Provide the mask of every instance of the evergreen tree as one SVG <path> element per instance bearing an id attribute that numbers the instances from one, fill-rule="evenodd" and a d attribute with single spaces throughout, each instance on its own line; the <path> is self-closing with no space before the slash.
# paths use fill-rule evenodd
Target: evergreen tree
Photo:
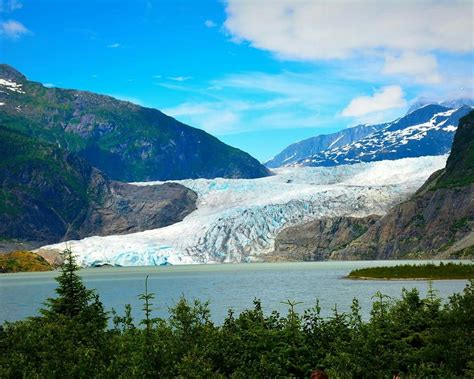
<path id="1" fill-rule="evenodd" d="M 94 322 L 96 327 L 103 330 L 107 324 L 107 314 L 104 310 L 103 306 L 94 290 L 90 290 L 86 288 L 77 272 L 80 268 L 77 264 L 73 253 L 70 249 L 66 249 L 62 254 L 64 262 L 61 266 L 61 274 L 54 279 L 60 284 L 55 291 L 59 296 L 55 298 L 48 298 L 45 303 L 46 308 L 40 310 L 41 314 L 47 318 L 53 319 L 59 317 L 65 317 L 70 319 L 79 318 L 88 323 Z"/>

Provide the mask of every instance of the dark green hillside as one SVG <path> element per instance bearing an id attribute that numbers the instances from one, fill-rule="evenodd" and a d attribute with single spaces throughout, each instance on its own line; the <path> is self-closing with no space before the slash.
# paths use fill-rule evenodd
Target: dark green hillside
<path id="1" fill-rule="evenodd" d="M 474 110 L 460 120 L 460 127 L 455 135 L 452 150 L 447 162 L 444 174 L 438 181 L 436 185 L 437 188 L 448 188 L 465 186 L 474 183 Z"/>
<path id="2" fill-rule="evenodd" d="M 0 238 L 42 242 L 57 242 L 63 239 L 81 238 L 92 235 L 120 234 L 160 227 L 179 221 L 186 215 L 195 209 L 196 193 L 178 184 L 165 184 L 160 186 L 138 187 L 111 181 L 99 171 L 74 154 L 51 144 L 40 142 L 29 136 L 0 126 Z"/>
<path id="3" fill-rule="evenodd" d="M 0 65 L 0 78 L 21 85 L 15 89 L 1 84 L 0 101 L 5 104 L 0 107 L 0 125 L 19 131 L 57 145 L 77 153 L 112 178 L 117 180 L 130 181 L 160 180 L 205 177 L 252 178 L 265 176 L 269 174 L 268 170 L 248 154 L 227 145 L 203 131 L 183 124 L 155 109 L 146 108 L 110 97 L 83 91 L 44 87 L 39 83 L 29 81 L 20 73 L 7 65 Z"/>
<path id="4" fill-rule="evenodd" d="M 99 201 L 100 194 L 88 193 L 88 181 L 92 173 L 92 168 L 84 162 L 67 152 L 52 145 L 38 142 L 28 136 L 0 127 L 0 180 L 1 186 L 0 209 L 0 235 L 4 237 L 20 238 L 25 237 L 32 240 L 59 240 L 66 232 L 66 225 L 73 221 L 82 210 L 87 208 L 90 201 Z"/>

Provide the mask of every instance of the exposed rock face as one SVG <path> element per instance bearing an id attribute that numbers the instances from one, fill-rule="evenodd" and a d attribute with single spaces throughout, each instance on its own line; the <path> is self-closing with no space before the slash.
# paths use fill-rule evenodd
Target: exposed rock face
<path id="1" fill-rule="evenodd" d="M 363 218 L 347 217 L 322 218 L 304 224 L 283 229 L 277 236 L 275 240 L 275 248 L 273 252 L 264 258 L 269 260 L 319 261 L 327 259 L 332 251 L 342 248 L 358 237 L 365 233 L 369 227 L 375 223 L 381 216 L 371 215 Z"/>
<path id="2" fill-rule="evenodd" d="M 474 224 L 474 184 L 460 189 L 441 189 L 417 195 L 408 201 L 394 208 L 362 236 L 343 249 L 332 254 L 330 259 L 388 259 L 421 258 L 440 255 L 451 246 L 454 242 L 462 239 L 472 232 Z"/>
<path id="3" fill-rule="evenodd" d="M 94 183 L 98 191 L 105 191 L 99 204 L 94 203 L 82 214 L 83 220 L 79 221 L 77 229 L 68 230 L 62 240 L 79 239 L 93 235 L 111 235 L 132 233 L 166 226 L 182 220 L 187 215 L 196 208 L 197 195 L 192 191 L 176 183 L 166 183 L 158 186 L 138 187 L 114 181 L 110 182 L 102 181 L 103 177 L 99 177 L 99 183 Z"/>
<path id="4" fill-rule="evenodd" d="M 171 183 L 150 187 L 139 187 L 109 180 L 105 175 L 74 154 L 49 144 L 39 142 L 28 136 L 0 127 L 0 238 L 27 241 L 30 245 L 50 243 L 96 235 L 122 234 L 165 226 L 181 220 L 196 208 L 197 194 L 181 185 Z"/>
<path id="5" fill-rule="evenodd" d="M 0 125 L 16 130 L 76 153 L 111 178 L 122 181 L 139 181 L 218 177 L 233 178 L 254 178 L 267 176 L 271 173 L 255 159 L 245 152 L 227 145 L 202 130 L 185 125 L 155 109 L 146 108 L 110 97 L 83 91 L 54 88 L 47 88 L 38 83 L 27 80 L 25 76 L 7 65 L 0 65 Z"/>
<path id="6" fill-rule="evenodd" d="M 474 254 L 474 111 L 461 120 L 454 140 L 452 150 L 445 169 L 434 173 L 411 199 L 395 207 L 376 223 L 363 235 L 344 248 L 331 254 L 331 259 L 388 259 L 438 257 L 464 257 Z"/>

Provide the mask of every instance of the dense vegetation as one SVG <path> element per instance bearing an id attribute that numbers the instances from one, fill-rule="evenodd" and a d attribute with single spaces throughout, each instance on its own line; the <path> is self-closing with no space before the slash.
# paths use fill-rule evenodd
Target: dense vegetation
<path id="1" fill-rule="evenodd" d="M 80 215 L 85 212 L 93 201 L 97 202 L 101 201 L 99 194 L 92 191 L 90 183 L 93 172 L 92 167 L 74 155 L 51 144 L 43 143 L 22 133 L 16 132 L 0 125 L 0 182 L 2 186 L 0 190 L 0 236 L 4 237 L 21 238 L 28 236 L 32 240 L 56 241 L 62 238 L 72 223 L 80 221 Z"/>
<path id="2" fill-rule="evenodd" d="M 42 257 L 34 253 L 27 251 L 17 251 L 4 254 L 0 254 L 0 273 L 20 272 L 29 271 L 48 271 L 53 270 L 53 267 Z"/>
<path id="3" fill-rule="evenodd" d="M 313 368 L 323 369 L 332 378 L 389 378 L 397 372 L 404 377 L 435 377 L 439 378 L 472 377 L 474 373 L 474 281 L 467 285 L 463 293 L 454 295 L 444 305 L 432 289 L 426 298 L 421 298 L 417 290 L 403 291 L 401 299 L 392 299 L 380 293 L 375 294 L 370 320 L 363 321 L 359 312 L 359 303 L 354 299 L 351 313 L 340 313 L 335 308 L 332 317 L 324 319 L 320 315 L 319 304 L 300 315 L 294 311 L 294 303 L 288 301 L 289 312 L 284 316 L 274 312 L 269 315 L 264 314 L 260 302 L 255 299 L 253 308 L 236 315 L 230 312 L 221 326 L 212 322 L 207 304 L 182 299 L 171 309 L 169 319 L 153 318 L 152 313 L 154 295 L 145 287 L 145 293 L 139 297 L 143 300 L 144 319 L 137 324 L 132 318 L 130 306 L 126 306 L 124 316 L 112 313 L 113 328 L 107 329 L 109 317 L 96 294 L 85 288 L 76 272 L 78 268 L 70 251 L 67 251 L 61 273 L 58 279 L 57 298 L 48 299 L 38 317 L 6 324 L 0 330 L 0 378 L 32 377 L 109 378 L 186 377 L 190 378 L 227 377 L 243 378 L 262 377 L 308 377 Z"/>
<path id="4" fill-rule="evenodd" d="M 412 264 L 399 265 L 388 267 L 371 267 L 354 270 L 349 273 L 348 278 L 366 278 L 399 279 L 470 279 L 474 279 L 474 264 L 450 263 L 444 264 L 442 261 L 439 265 L 433 264 L 412 265 Z"/>
<path id="5" fill-rule="evenodd" d="M 437 180 L 435 187 L 432 189 L 443 188 L 450 188 L 466 186 L 474 183 L 474 111 L 472 111 L 460 120 L 458 129 L 455 135 L 453 143 L 452 150 L 447 162 L 445 171 L 439 180 Z"/>

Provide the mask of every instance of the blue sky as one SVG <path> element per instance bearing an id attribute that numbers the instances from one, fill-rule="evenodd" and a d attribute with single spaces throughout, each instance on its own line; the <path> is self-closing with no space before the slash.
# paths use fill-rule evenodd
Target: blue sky
<path id="1" fill-rule="evenodd" d="M 179 1 L 33 0 L 0 0 L 0 60 L 15 67 L 29 78 L 51 86 L 82 89 L 109 95 L 159 109 L 190 125 L 204 129 L 227 143 L 240 148 L 265 161 L 293 142 L 319 134 L 332 132 L 360 123 L 388 121 L 403 114 L 411 104 L 421 98 L 436 101 L 464 97 L 473 98 L 473 1 L 333 1 L 225 1 L 197 0 Z"/>

